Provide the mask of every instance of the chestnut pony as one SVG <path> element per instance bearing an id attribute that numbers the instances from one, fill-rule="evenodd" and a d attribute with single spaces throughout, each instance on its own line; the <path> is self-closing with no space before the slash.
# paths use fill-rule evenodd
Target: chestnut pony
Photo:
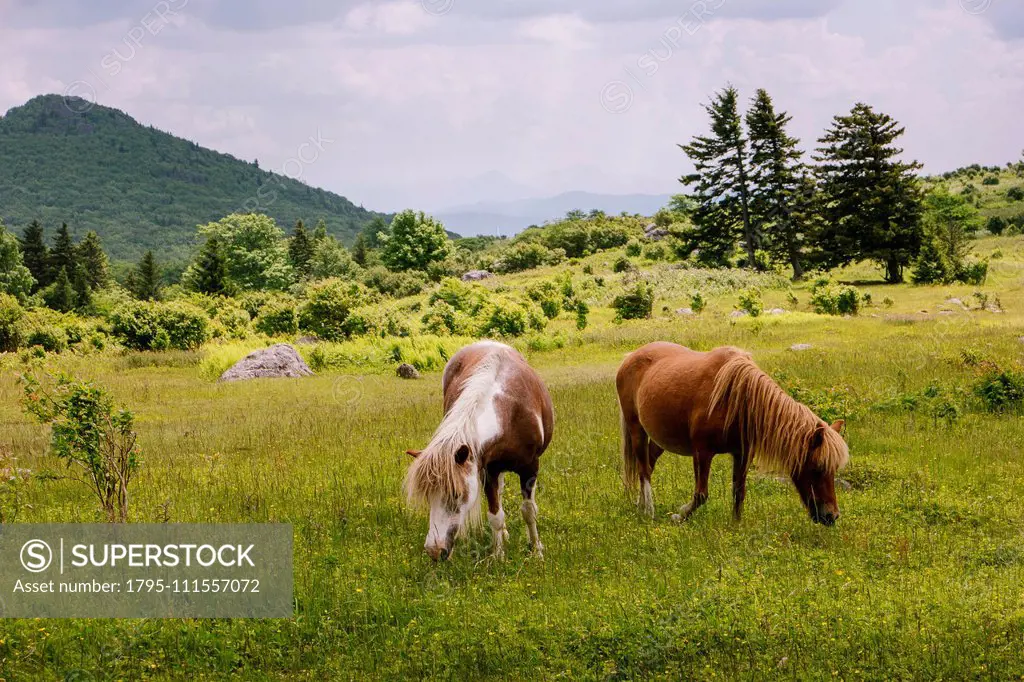
<path id="1" fill-rule="evenodd" d="M 640 489 L 639 502 L 649 516 L 654 514 L 650 479 L 658 459 L 664 450 L 692 457 L 695 477 L 694 497 L 672 519 L 685 520 L 708 499 L 708 481 L 712 459 L 716 453 L 730 453 L 733 458 L 733 516 L 738 521 L 741 515 L 749 466 L 754 461 L 761 468 L 782 473 L 790 477 L 813 521 L 830 526 L 840 517 L 835 492 L 835 475 L 848 461 L 848 448 L 840 433 L 843 421 L 828 425 L 809 409 L 786 394 L 768 375 L 758 368 L 748 353 L 728 346 L 703 353 L 674 344 L 661 342 L 649 344 L 628 355 L 618 370 L 616 380 L 623 438 L 623 478 L 628 490 Z"/>
<path id="2" fill-rule="evenodd" d="M 482 341 L 462 348 L 447 362 L 442 379 L 444 418 L 424 451 L 406 451 L 415 458 L 406 476 L 406 489 L 411 505 L 429 508 L 430 520 L 424 549 L 435 560 L 445 560 L 451 555 L 455 539 L 467 527 L 480 522 L 480 492 L 482 487 L 488 501 L 488 518 L 493 534 L 493 554 L 503 556 L 503 543 L 508 537 L 502 505 L 503 476 L 505 472 L 513 472 L 519 477 L 523 500 L 521 510 L 533 552 L 540 558 L 543 549 L 537 530 L 537 508 L 534 493 L 540 457 L 550 443 L 554 423 L 551 399 L 543 382 L 518 351 L 494 341 Z"/>

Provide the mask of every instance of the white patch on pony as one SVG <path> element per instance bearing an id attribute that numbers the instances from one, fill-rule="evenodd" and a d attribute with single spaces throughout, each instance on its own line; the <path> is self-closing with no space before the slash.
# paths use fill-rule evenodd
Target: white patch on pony
<path id="1" fill-rule="evenodd" d="M 497 398 L 502 395 L 502 387 L 500 383 L 494 385 L 489 397 L 484 404 L 477 416 L 476 425 L 477 447 L 482 448 L 501 434 L 501 425 L 497 409 Z"/>
<path id="2" fill-rule="evenodd" d="M 654 516 L 654 505 L 650 480 L 643 480 L 641 487 L 641 504 L 645 512 L 650 516 Z"/>
<path id="3" fill-rule="evenodd" d="M 540 438 L 538 442 L 543 444 L 545 436 L 544 428 L 542 415 L 539 412 L 537 415 L 537 419 L 539 430 Z"/>
<path id="4" fill-rule="evenodd" d="M 446 549 L 450 552 L 452 548 L 448 543 L 449 539 L 462 532 L 474 511 L 479 514 L 480 481 L 475 463 L 471 462 L 467 465 L 468 472 L 465 478 L 467 489 L 467 499 L 462 502 L 457 511 L 451 512 L 440 498 L 431 500 L 429 525 L 428 534 L 424 546 L 428 552 L 432 549 Z M 456 529 L 456 533 L 451 533 L 452 528 Z"/>

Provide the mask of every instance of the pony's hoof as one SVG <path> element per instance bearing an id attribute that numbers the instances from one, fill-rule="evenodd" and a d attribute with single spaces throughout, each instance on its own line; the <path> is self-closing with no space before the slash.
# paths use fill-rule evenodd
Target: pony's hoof
<path id="1" fill-rule="evenodd" d="M 542 561 L 544 560 L 543 552 L 544 546 L 538 543 L 535 547 L 532 548 L 531 553 L 533 557 Z"/>
<path id="2" fill-rule="evenodd" d="M 509 531 L 508 533 L 507 529 L 503 528 L 501 532 L 501 536 L 503 540 L 504 541 L 508 541 L 510 536 L 509 535 Z"/>
<path id="3" fill-rule="evenodd" d="M 677 513 L 671 515 L 671 520 L 676 523 L 679 524 L 683 523 L 687 518 L 681 514 Z"/>

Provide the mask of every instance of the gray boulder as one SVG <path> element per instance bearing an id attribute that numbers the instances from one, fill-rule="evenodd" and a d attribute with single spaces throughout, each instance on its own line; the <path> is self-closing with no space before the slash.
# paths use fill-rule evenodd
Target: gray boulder
<path id="1" fill-rule="evenodd" d="M 314 374 L 293 346 L 286 344 L 278 344 L 267 348 L 258 350 L 248 355 L 222 374 L 218 381 L 223 382 L 241 381 L 259 378 L 278 378 L 285 377 L 294 378 L 313 375 Z"/>
<path id="2" fill-rule="evenodd" d="M 397 374 L 400 378 L 407 379 L 420 379 L 420 374 L 415 367 L 407 363 L 403 363 L 397 367 Z"/>
<path id="3" fill-rule="evenodd" d="M 680 308 L 675 311 L 677 315 L 684 316 L 694 316 L 695 314 L 692 308 Z"/>
<path id="4" fill-rule="evenodd" d="M 813 345 L 805 343 L 795 344 L 789 348 L 791 351 L 800 352 L 809 350 L 813 348 Z"/>
<path id="5" fill-rule="evenodd" d="M 472 270 L 462 275 L 462 281 L 478 281 L 494 277 L 491 272 L 484 270 Z"/>

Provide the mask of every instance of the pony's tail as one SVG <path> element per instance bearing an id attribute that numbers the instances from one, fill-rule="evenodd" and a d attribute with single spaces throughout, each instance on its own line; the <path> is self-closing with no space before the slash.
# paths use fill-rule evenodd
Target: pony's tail
<path id="1" fill-rule="evenodd" d="M 635 492 L 639 486 L 639 463 L 635 453 L 633 452 L 629 428 L 625 416 L 620 407 L 620 423 L 622 439 L 622 456 L 623 460 L 622 479 L 627 492 Z"/>

